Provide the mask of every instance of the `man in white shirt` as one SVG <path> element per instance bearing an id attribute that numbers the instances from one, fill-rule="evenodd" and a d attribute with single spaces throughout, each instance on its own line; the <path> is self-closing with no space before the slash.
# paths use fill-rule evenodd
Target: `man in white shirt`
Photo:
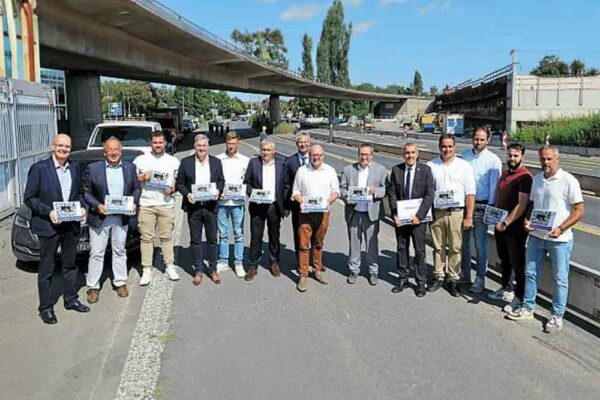
<path id="1" fill-rule="evenodd" d="M 299 168 L 296 174 L 293 186 L 292 197 L 299 205 L 300 209 L 299 222 L 299 255 L 298 260 L 300 277 L 296 288 L 301 292 L 307 291 L 308 279 L 309 249 L 312 256 L 315 280 L 323 284 L 328 283 L 323 270 L 322 256 L 324 239 L 329 225 L 329 212 L 330 206 L 340 195 L 339 183 L 335 169 L 323 162 L 325 156 L 323 148 L 319 145 L 311 145 L 309 153 L 310 163 Z"/>
<path id="2" fill-rule="evenodd" d="M 230 222 L 233 230 L 234 242 L 234 265 L 236 275 L 242 279 L 245 275 L 243 264 L 244 241 L 243 230 L 243 225 L 245 209 L 245 201 L 243 198 L 239 199 L 226 199 L 228 185 L 241 185 L 242 183 L 248 166 L 249 158 L 239 152 L 239 134 L 235 131 L 229 131 L 226 136 L 226 151 L 216 156 L 221 160 L 225 182 L 225 191 L 219 202 L 218 217 L 219 243 L 219 253 L 217 265 L 217 271 L 221 272 L 229 269 L 229 242 L 230 232 L 229 228 Z M 241 195 L 246 195 L 243 191 Z"/>
<path id="3" fill-rule="evenodd" d="M 361 248 L 364 236 L 366 244 L 366 263 L 369 269 L 368 281 L 374 287 L 378 280 L 378 243 L 379 221 L 383 214 L 383 208 L 380 200 L 385 196 L 386 172 L 383 166 L 373 161 L 373 148 L 370 144 L 362 143 L 358 149 L 359 161 L 345 167 L 341 175 L 341 197 L 345 204 L 345 219 L 347 224 L 349 239 L 349 248 L 348 263 L 349 273 L 347 281 L 350 285 L 355 283 L 360 272 L 361 258 Z M 366 189 L 370 199 L 366 201 L 353 201 L 351 191 L 357 188 Z"/>
<path id="4" fill-rule="evenodd" d="M 458 283 L 471 285 L 471 237 L 474 236 L 475 242 L 477 267 L 475 280 L 470 289 L 471 293 L 481 293 L 485 286 L 485 278 L 488 262 L 487 258 L 488 241 L 487 237 L 488 225 L 483 222 L 483 215 L 486 205 L 495 205 L 496 199 L 496 188 L 502 172 L 502 163 L 499 157 L 487 149 L 491 136 L 491 131 L 486 127 L 477 127 L 474 131 L 472 140 L 473 148 L 462 152 L 461 157 L 471 164 L 475 177 L 476 187 L 474 221 L 473 229 L 463 232 L 462 245 L 461 279 Z"/>
<path id="5" fill-rule="evenodd" d="M 446 278 L 448 292 L 454 297 L 459 296 L 458 285 L 458 280 L 460 276 L 462 231 L 472 229 L 476 186 L 472 167 L 468 162 L 455 156 L 455 137 L 450 134 L 441 134 L 439 142 L 440 157 L 436 157 L 427 164 L 431 169 L 434 178 L 435 186 L 433 221 L 430 226 L 434 250 L 434 282 L 426 290 L 433 292 L 442 287 Z"/>
<path id="6" fill-rule="evenodd" d="M 569 261 L 573 247 L 573 234 L 571 228 L 584 217 L 584 202 L 579 182 L 574 176 L 560 168 L 559 150 L 549 145 L 544 145 L 539 151 L 540 163 L 543 171 L 536 175 L 533 180 L 530 198 L 532 212 L 531 216 L 525 220 L 525 228 L 530 232 L 526 252 L 526 277 L 523 307 L 508 313 L 508 318 L 515 320 L 532 320 L 536 297 L 539 275 L 547 253 L 551 261 L 554 284 L 552 307 L 552 314 L 546 325 L 547 331 L 560 330 L 563 326 L 563 317 L 566 308 L 568 293 Z"/>
<path id="7" fill-rule="evenodd" d="M 140 235 L 141 262 L 143 269 L 140 285 L 145 286 L 151 283 L 152 277 L 152 266 L 155 236 L 158 234 L 166 267 L 165 272 L 168 278 L 172 280 L 178 280 L 179 276 L 174 263 L 174 253 L 172 240 L 174 217 L 174 201 L 176 172 L 180 164 L 178 159 L 166 153 L 166 139 L 163 131 L 154 131 L 151 136 L 151 153 L 140 155 L 134 161 L 138 174 L 138 179 L 142 186 L 138 219 Z"/>

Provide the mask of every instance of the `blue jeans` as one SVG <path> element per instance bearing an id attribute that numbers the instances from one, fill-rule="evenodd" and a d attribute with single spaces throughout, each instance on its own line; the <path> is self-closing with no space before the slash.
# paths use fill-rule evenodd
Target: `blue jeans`
<path id="1" fill-rule="evenodd" d="M 526 279 L 524 299 L 524 307 L 532 312 L 536 304 L 535 303 L 539 281 L 541 274 L 541 269 L 547 253 L 549 255 L 552 268 L 552 273 L 554 284 L 552 303 L 552 315 L 559 317 L 563 316 L 565 311 L 568 294 L 568 286 L 569 262 L 573 246 L 573 241 L 567 242 L 556 242 L 540 239 L 534 236 L 530 235 L 528 241 L 526 253 Z"/>
<path id="2" fill-rule="evenodd" d="M 475 245 L 477 256 L 476 262 L 477 266 L 476 275 L 478 277 L 483 277 L 486 275 L 488 262 L 488 239 L 487 237 L 488 225 L 481 222 L 475 222 L 472 229 L 468 230 L 463 230 L 462 241 L 461 277 L 461 278 L 471 280 L 471 262 L 472 254 L 471 239 L 473 235 L 475 238 Z"/>
<path id="3" fill-rule="evenodd" d="M 233 229 L 234 241 L 234 258 L 235 262 L 240 263 L 243 261 L 244 241 L 243 232 L 243 226 L 245 210 L 245 205 L 231 206 L 226 206 L 220 205 L 218 211 L 219 248 L 219 261 L 222 262 L 227 263 L 229 259 L 229 245 L 230 225 L 229 223 L 230 219 Z"/>

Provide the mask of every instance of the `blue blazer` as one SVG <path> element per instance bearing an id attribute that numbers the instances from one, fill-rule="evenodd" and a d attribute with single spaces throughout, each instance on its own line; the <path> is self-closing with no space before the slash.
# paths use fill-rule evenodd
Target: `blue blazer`
<path id="1" fill-rule="evenodd" d="M 106 172 L 106 160 L 90 163 L 85 170 L 83 176 L 83 182 L 84 202 L 89 206 L 88 215 L 88 222 L 90 226 L 97 228 L 101 226 L 105 216 L 98 214 L 98 206 L 105 203 L 105 196 L 109 194 Z M 132 162 L 121 160 L 124 183 L 123 196 L 133 196 L 135 205 L 138 206 L 141 192 L 141 187 L 137 178 L 135 165 Z M 129 223 L 130 216 L 121 216 L 122 226 Z"/>
<path id="2" fill-rule="evenodd" d="M 207 208 L 213 212 L 217 212 L 217 201 L 211 201 L 192 204 L 187 200 L 187 196 L 191 191 L 191 185 L 195 183 L 195 165 L 196 155 L 194 154 L 188 157 L 187 157 L 182 160 L 177 174 L 176 183 L 176 189 L 183 195 L 182 207 L 188 214 L 201 207 Z M 209 155 L 209 165 L 211 177 L 209 181 L 215 183 L 220 196 L 224 188 L 225 181 L 223 173 L 221 160 L 213 156 Z"/>
<path id="3" fill-rule="evenodd" d="M 288 180 L 288 176 L 286 163 L 282 160 L 277 158 L 275 160 L 275 201 L 280 217 L 284 215 L 286 201 L 290 194 L 290 186 Z M 262 157 L 258 156 L 250 160 L 243 183 L 246 184 L 247 194 L 249 198 L 253 189 L 263 189 L 262 161 Z M 252 214 L 256 208 L 261 205 L 254 203 L 250 203 L 249 208 L 249 212 Z"/>
<path id="4" fill-rule="evenodd" d="M 80 229 L 80 222 L 66 222 L 56 225 L 51 222 L 49 215 L 53 208 L 53 202 L 72 201 L 82 201 L 81 184 L 81 173 L 79 164 L 73 161 L 69 161 L 69 168 L 71 175 L 72 184 L 69 199 L 63 199 L 59 181 L 52 157 L 46 159 L 36 162 L 30 167 L 24 196 L 24 203 L 32 210 L 32 217 L 31 224 L 33 232 L 39 236 L 44 237 L 50 237 L 55 236 L 58 232 L 70 229 L 78 233 Z"/>
<path id="5" fill-rule="evenodd" d="M 301 165 L 299 159 L 298 152 L 297 152 L 285 159 L 287 179 L 289 183 L 290 189 L 290 197 L 291 195 L 291 190 L 292 190 L 296 174 Z M 285 202 L 286 209 L 287 209 L 299 212 L 300 207 L 298 203 L 294 201 L 289 198 L 287 198 Z M 308 158 L 306 162 L 309 162 Z"/>

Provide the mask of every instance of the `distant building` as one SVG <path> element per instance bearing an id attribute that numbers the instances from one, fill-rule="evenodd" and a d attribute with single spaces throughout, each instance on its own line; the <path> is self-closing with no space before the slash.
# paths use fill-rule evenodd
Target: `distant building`
<path id="1" fill-rule="evenodd" d="M 65 81 L 65 74 L 63 71 L 48 69 L 41 69 L 41 83 L 53 89 L 55 94 L 55 103 L 57 119 L 58 132 L 68 132 L 68 118 Z"/>

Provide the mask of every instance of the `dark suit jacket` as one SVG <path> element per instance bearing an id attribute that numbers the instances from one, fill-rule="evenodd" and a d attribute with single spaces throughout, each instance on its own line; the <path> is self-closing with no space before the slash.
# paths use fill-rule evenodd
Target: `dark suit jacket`
<path id="1" fill-rule="evenodd" d="M 433 205 L 435 187 L 434 186 L 433 176 L 430 167 L 417 161 L 415 172 L 411 179 L 413 181 L 411 197 L 414 199 L 422 198 L 423 200 L 416 215 L 421 221 L 425 218 L 429 209 Z M 393 167 L 390 177 L 388 188 L 389 205 L 393 215 L 397 215 L 397 206 L 396 202 L 400 200 L 406 200 L 405 195 L 405 190 L 404 177 L 406 164 L 402 163 Z"/>
<path id="2" fill-rule="evenodd" d="M 195 183 L 195 165 L 196 155 L 194 154 L 185 158 L 181 162 L 178 172 L 176 182 L 176 189 L 183 195 L 182 205 L 182 209 L 189 213 L 201 207 L 206 208 L 216 213 L 218 201 L 197 202 L 194 204 L 189 203 L 187 196 L 191 191 L 191 185 Z M 225 181 L 223 173 L 221 161 L 217 158 L 209 155 L 210 181 L 215 183 L 220 196 L 224 188 Z"/>
<path id="3" fill-rule="evenodd" d="M 292 155 L 286 158 L 285 163 L 286 164 L 287 178 L 290 188 L 290 197 L 291 195 L 291 189 L 293 185 L 296 174 L 301 165 L 298 156 L 298 151 Z M 287 198 L 285 202 L 286 209 L 299 211 L 299 203 L 294 201 L 289 198 Z M 307 158 L 307 162 L 309 161 Z"/>
<path id="4" fill-rule="evenodd" d="M 72 201 L 82 201 L 81 184 L 81 173 L 79 164 L 69 160 L 69 168 L 71 175 L 72 184 L 69 199 L 63 199 L 59 181 L 52 157 L 34 163 L 29 170 L 27 183 L 24 195 L 24 202 L 32 211 L 32 219 L 31 224 L 33 232 L 42 237 L 51 237 L 55 235 L 60 231 L 71 229 L 77 233 L 80 231 L 80 222 L 64 222 L 55 226 L 50 220 L 49 214 L 53 209 L 53 202 Z"/>
<path id="5" fill-rule="evenodd" d="M 290 185 L 288 179 L 288 175 L 286 163 L 283 160 L 275 158 L 275 202 L 280 216 L 284 216 L 285 205 L 290 195 Z M 247 195 L 250 196 L 252 192 L 252 189 L 263 189 L 262 162 L 262 157 L 259 156 L 250 160 L 243 183 L 246 184 Z M 253 213 L 257 206 L 260 206 L 255 203 L 250 203 L 248 212 Z"/>
<path id="6" fill-rule="evenodd" d="M 91 226 L 96 228 L 100 227 L 105 217 L 98 213 L 98 206 L 104 203 L 106 195 L 110 195 L 108 188 L 106 169 L 106 161 L 102 160 L 89 164 L 85 170 L 83 176 L 83 181 L 84 201 L 89 206 L 88 215 L 88 222 Z M 138 206 L 141 192 L 141 187 L 137 178 L 135 165 L 127 161 L 121 161 L 124 183 L 123 196 L 133 196 L 135 205 Z M 122 216 L 122 226 L 129 223 L 130 216 Z"/>

